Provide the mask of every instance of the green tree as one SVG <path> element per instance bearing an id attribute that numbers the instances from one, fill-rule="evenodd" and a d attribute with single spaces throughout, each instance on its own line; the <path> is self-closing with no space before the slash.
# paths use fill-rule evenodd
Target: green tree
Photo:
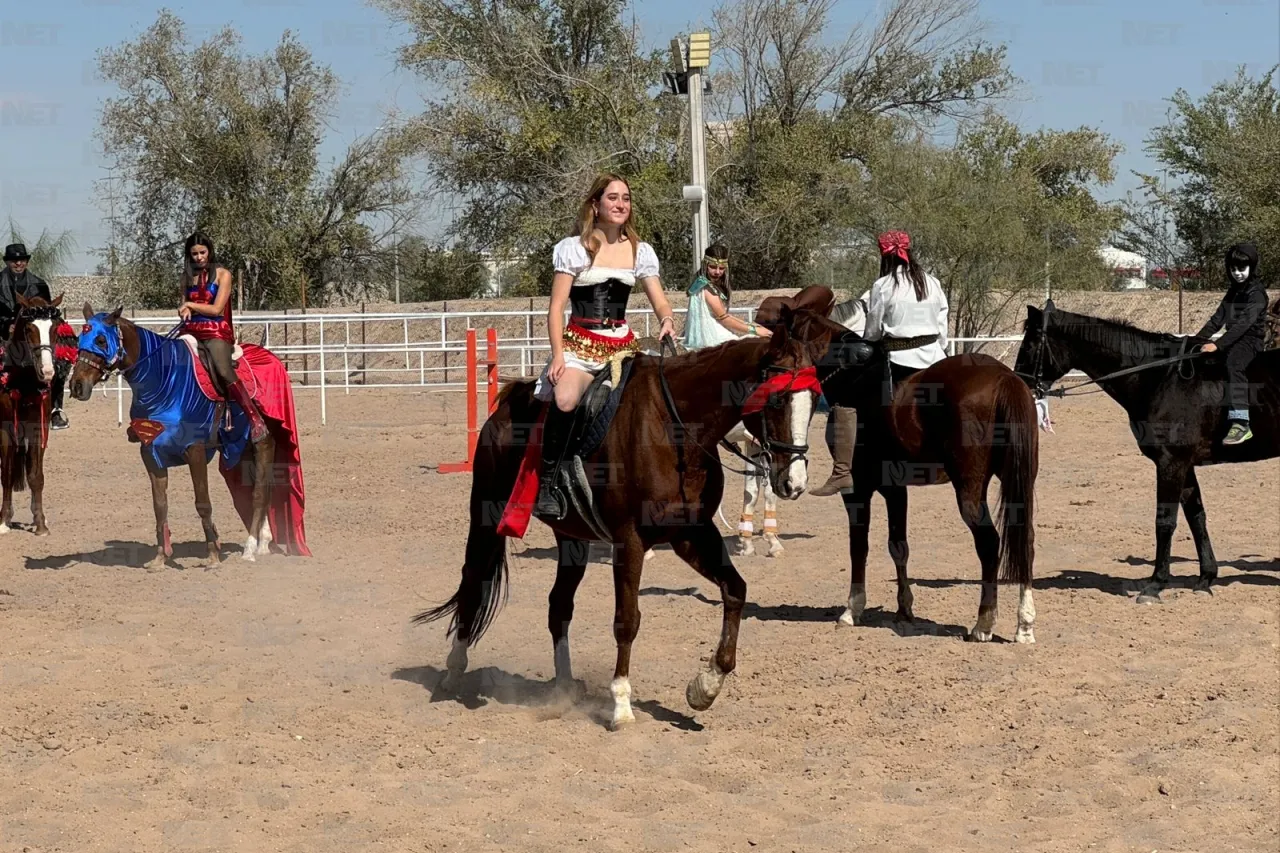
<path id="1" fill-rule="evenodd" d="M 1220 82 L 1198 101 L 1180 88 L 1170 100 L 1174 111 L 1168 123 L 1155 129 L 1147 140 L 1147 149 L 1166 169 L 1176 184 L 1166 192 L 1156 177 L 1142 174 L 1147 204 L 1165 205 L 1172 214 L 1185 259 L 1201 268 L 1203 287 L 1223 287 L 1222 253 L 1234 242 L 1251 241 L 1265 247 L 1280 244 L 1280 112 L 1280 98 L 1275 85 L 1276 66 L 1257 79 L 1250 78 L 1242 67 L 1234 78 Z M 1142 243 L 1144 231 L 1139 208 L 1131 211 L 1129 235 L 1132 241 Z M 1263 264 L 1259 272 L 1270 288 L 1280 284 L 1280 272 L 1274 264 Z"/>
<path id="2" fill-rule="evenodd" d="M 682 105 L 656 93 L 666 56 L 641 50 L 638 33 L 623 22 L 626 0 L 527 0 L 495 3 L 488 0 L 375 0 L 392 19 L 409 27 L 412 40 L 399 51 L 400 64 L 419 73 L 441 93 L 412 125 L 413 140 L 428 161 L 441 190 L 460 196 L 462 208 L 451 235 L 476 248 L 529 256 L 520 290 L 547 293 L 551 281 L 550 248 L 570 232 L 580 201 L 598 173 L 614 170 L 631 182 L 638 230 L 654 246 L 666 274 L 689 265 L 689 216 L 680 194 L 678 139 Z"/>
<path id="3" fill-rule="evenodd" d="M 241 52 L 239 35 L 228 27 L 195 47 L 188 42 L 181 20 L 164 9 L 153 25 L 133 41 L 99 53 L 100 74 L 121 91 L 103 106 L 98 137 L 123 174 L 123 212 L 117 212 L 118 232 L 127 236 L 121 247 L 122 284 L 130 289 L 126 295 L 143 305 L 173 305 L 184 237 L 198 227 L 211 235 L 225 264 L 244 270 L 247 307 L 296 304 L 307 292 L 321 293 L 325 272 L 344 251 L 367 254 L 377 238 L 371 219 L 407 215 L 411 198 L 400 176 L 404 152 L 401 133 L 389 129 L 355 141 L 331 171 L 322 171 L 318 153 L 326 119 L 335 108 L 340 82 L 286 30 L 274 49 L 258 57 Z"/>
<path id="4" fill-rule="evenodd" d="M 947 293 L 955 335 L 969 337 L 993 333 L 1008 304 L 1022 300 L 1041 301 L 1047 272 L 1055 290 L 1102 287 L 1108 280 L 1097 250 L 1121 221 L 1117 207 L 1097 202 L 1089 187 L 1114 181 L 1113 161 L 1120 147 L 1094 129 L 1024 133 L 1005 118 L 989 112 L 981 122 L 962 133 L 955 147 L 946 148 L 915 138 L 903 127 L 868 160 L 875 211 L 865 240 L 870 248 L 873 233 L 891 227 L 908 229 L 921 262 L 938 277 Z M 869 251 L 867 284 L 875 277 L 875 255 Z"/>

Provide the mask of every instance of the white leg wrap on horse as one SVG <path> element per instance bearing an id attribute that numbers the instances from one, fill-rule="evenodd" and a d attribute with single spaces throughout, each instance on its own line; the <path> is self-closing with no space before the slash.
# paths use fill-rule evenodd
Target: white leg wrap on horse
<path id="1" fill-rule="evenodd" d="M 1031 585 L 1022 585 L 1020 589 L 1020 599 L 1017 614 L 1018 624 L 1014 642 L 1031 644 L 1035 642 L 1034 635 L 1034 623 L 1036 614 Z"/>
<path id="2" fill-rule="evenodd" d="M 455 689 L 459 684 L 468 664 L 468 648 L 465 641 L 455 638 L 450 652 L 446 660 L 447 673 L 440 684 L 446 689 Z"/>
<path id="3" fill-rule="evenodd" d="M 635 718 L 631 706 L 631 687 L 628 678 L 614 678 L 610 685 L 610 691 L 614 701 L 614 709 L 612 719 L 612 724 L 615 729 L 624 724 L 635 722 Z"/>
<path id="4" fill-rule="evenodd" d="M 259 541 L 257 552 L 259 554 L 270 554 L 270 545 L 273 540 L 269 520 L 264 514 L 258 537 Z"/>
<path id="5" fill-rule="evenodd" d="M 5 522 L 0 522 L 0 535 L 9 533 L 11 528 Z"/>
<path id="6" fill-rule="evenodd" d="M 242 559 L 252 562 L 256 560 L 255 554 L 257 553 L 258 541 L 255 536 L 249 535 L 244 546 L 242 553 Z"/>
<path id="7" fill-rule="evenodd" d="M 854 626 L 859 622 L 865 609 L 867 600 L 865 583 L 851 583 L 848 607 L 839 618 L 839 624 L 847 626 Z"/>
<path id="8" fill-rule="evenodd" d="M 686 699 L 690 707 L 695 710 L 700 711 L 710 708 L 722 689 L 726 676 L 719 668 L 717 664 L 713 661 L 708 669 L 701 672 L 691 680 L 686 689 Z"/>

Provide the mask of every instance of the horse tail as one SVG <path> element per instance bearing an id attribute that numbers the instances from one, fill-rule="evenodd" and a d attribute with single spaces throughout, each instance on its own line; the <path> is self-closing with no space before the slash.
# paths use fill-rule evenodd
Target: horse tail
<path id="1" fill-rule="evenodd" d="M 1001 580 L 1026 585 L 1032 582 L 1034 554 L 1034 492 L 1038 466 L 1038 444 L 1037 421 L 1034 401 L 1026 384 L 1011 374 L 1002 378 L 996 393 L 995 422 L 1003 427 L 1007 440 L 1004 445 L 998 475 L 1001 482 L 1001 492 L 997 510 L 997 521 L 1000 539 L 998 562 Z"/>
<path id="2" fill-rule="evenodd" d="M 16 492 L 26 491 L 29 474 L 34 468 L 34 455 L 24 431 L 19 430 L 20 435 L 15 436 L 12 448 L 11 491 Z"/>
<path id="3" fill-rule="evenodd" d="M 506 537 L 496 532 L 504 509 L 513 489 L 528 439 L 513 425 L 533 423 L 536 419 L 532 395 L 533 383 L 516 381 L 509 384 L 500 391 L 498 406 L 480 431 L 473 468 L 470 507 L 470 521 L 460 585 L 451 598 L 439 606 L 422 612 L 413 618 L 413 624 L 425 624 L 451 615 L 447 634 L 474 646 L 489 628 L 507 598 L 509 568 Z"/>

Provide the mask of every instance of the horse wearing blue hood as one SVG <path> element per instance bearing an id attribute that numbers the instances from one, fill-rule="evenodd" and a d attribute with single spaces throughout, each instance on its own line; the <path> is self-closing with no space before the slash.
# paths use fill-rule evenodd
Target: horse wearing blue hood
<path id="1" fill-rule="evenodd" d="M 220 468 L 248 533 L 242 556 L 249 561 L 275 547 L 286 553 L 308 556 L 302 520 L 304 495 L 291 390 L 287 373 L 278 358 L 262 347 L 242 345 L 236 370 L 262 412 L 270 435 L 256 445 L 249 441 L 249 419 L 239 405 L 221 395 L 195 352 L 194 342 L 155 334 L 121 317 L 121 308 L 109 313 L 95 313 L 89 303 L 84 304 L 85 323 L 78 338 L 79 354 L 69 385 L 74 398 L 89 400 L 94 386 L 118 371 L 131 387 L 129 441 L 139 443 L 142 460 L 150 478 L 156 522 L 157 555 L 146 567 L 152 571 L 164 568 L 173 552 L 167 520 L 167 469 L 184 465 L 190 468 L 197 510 L 203 526 L 208 553 L 206 568 L 221 563 L 221 549 L 208 492 L 208 464 L 220 453 Z"/>

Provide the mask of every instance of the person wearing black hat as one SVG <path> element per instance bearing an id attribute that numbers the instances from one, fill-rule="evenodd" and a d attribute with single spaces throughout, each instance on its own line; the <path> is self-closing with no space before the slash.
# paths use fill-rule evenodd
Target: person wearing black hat
<path id="1" fill-rule="evenodd" d="M 28 264 L 31 256 L 23 243 L 13 243 L 5 247 L 4 258 L 5 268 L 0 271 L 0 332 L 6 341 L 9 336 L 11 325 L 19 310 L 17 298 L 20 294 L 25 298 L 39 297 L 52 303 L 52 296 L 48 284 L 36 274 L 28 270 Z M 50 421 L 51 429 L 65 429 L 70 425 L 62 409 L 65 381 L 65 375 L 55 374 L 51 389 L 53 405 Z"/>
<path id="2" fill-rule="evenodd" d="M 1229 430 L 1222 443 L 1226 445 L 1237 445 L 1252 438 L 1248 408 L 1250 393 L 1245 371 L 1252 359 L 1262 351 L 1266 324 L 1267 293 L 1258 275 L 1259 254 L 1254 243 L 1239 243 L 1226 251 L 1227 291 L 1214 314 L 1197 333 L 1196 337 L 1209 338 L 1220 328 L 1226 329 L 1216 342 L 1206 343 L 1199 349 L 1203 352 L 1223 351 L 1228 375 L 1227 388 Z"/>

